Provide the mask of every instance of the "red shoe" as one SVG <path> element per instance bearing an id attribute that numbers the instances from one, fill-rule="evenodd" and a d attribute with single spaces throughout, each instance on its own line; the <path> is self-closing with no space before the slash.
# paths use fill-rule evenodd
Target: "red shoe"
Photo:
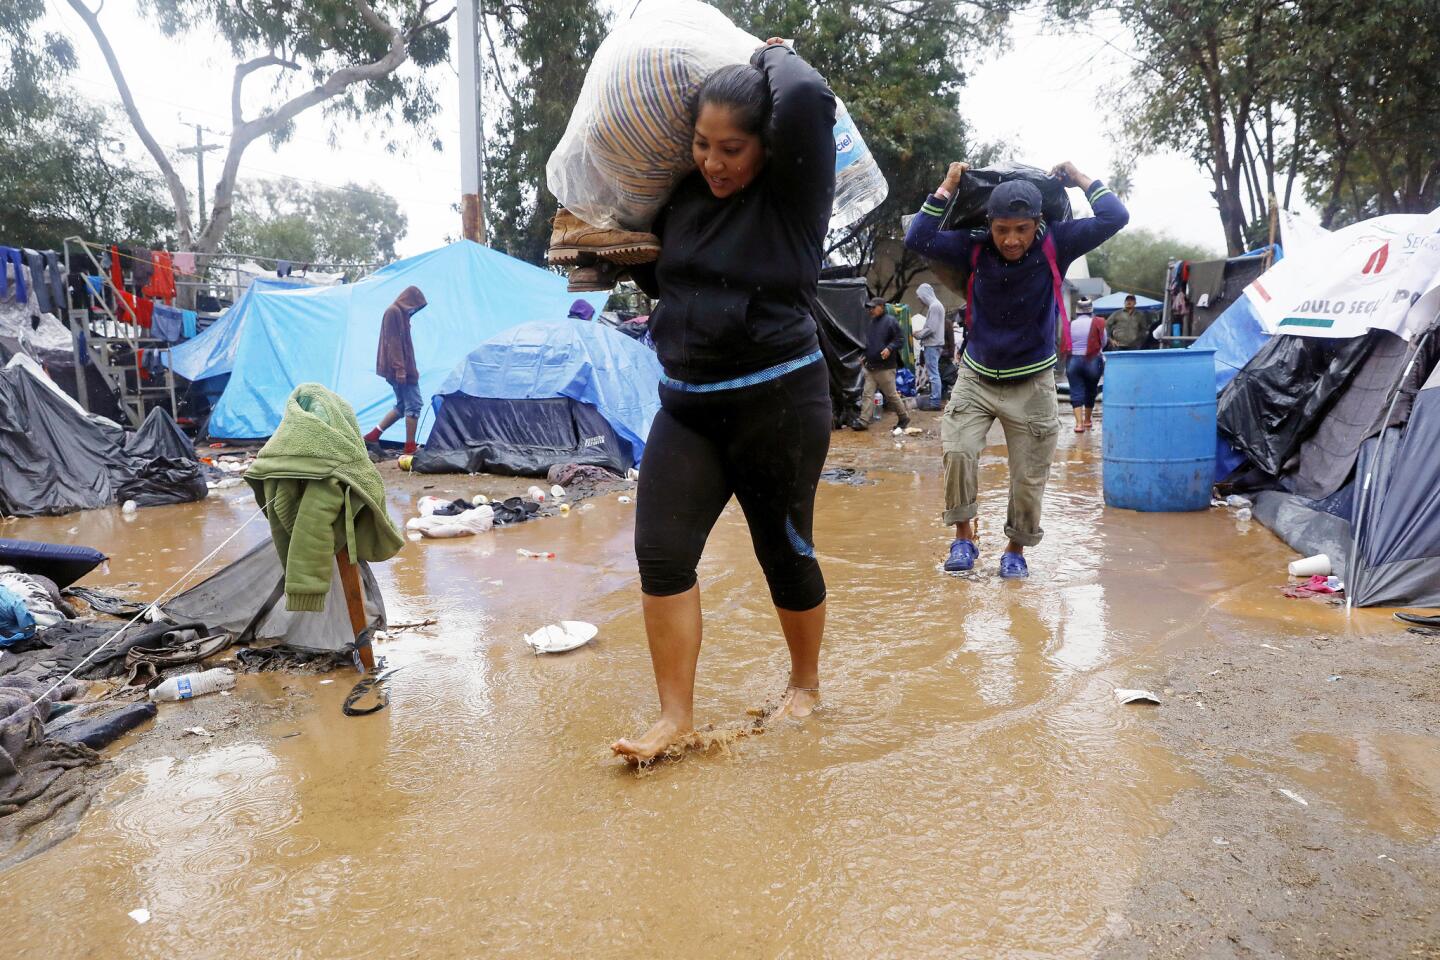
<path id="1" fill-rule="evenodd" d="M 412 442 L 407 442 L 403 448 L 402 455 L 413 455 L 419 450 L 419 444 Z"/>
<path id="2" fill-rule="evenodd" d="M 364 435 L 362 439 L 367 443 L 379 443 L 381 436 L 381 429 L 377 427 Z"/>

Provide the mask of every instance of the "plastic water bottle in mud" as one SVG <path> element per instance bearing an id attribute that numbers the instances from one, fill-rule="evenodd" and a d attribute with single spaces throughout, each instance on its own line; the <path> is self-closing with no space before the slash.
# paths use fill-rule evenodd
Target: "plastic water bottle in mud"
<path id="1" fill-rule="evenodd" d="M 836 147 L 835 176 L 835 194 L 831 214 L 830 229 L 840 229 L 850 225 L 883 203 L 888 194 L 888 184 L 844 104 L 837 100 L 836 119 L 833 130 Z"/>
<path id="2" fill-rule="evenodd" d="M 234 672 L 225 668 L 215 668 L 198 673 L 169 678 L 149 691 L 149 698 L 154 702 L 184 700 L 235 687 L 236 679 Z"/>

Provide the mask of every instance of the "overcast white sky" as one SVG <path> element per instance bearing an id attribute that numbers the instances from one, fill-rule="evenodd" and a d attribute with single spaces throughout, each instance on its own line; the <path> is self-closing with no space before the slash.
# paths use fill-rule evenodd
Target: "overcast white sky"
<path id="1" fill-rule="evenodd" d="M 1124 74 L 1125 54 L 1133 41 L 1122 28 L 1099 19 L 1083 32 L 1046 30 L 1036 14 L 1026 12 L 1017 17 L 1011 46 L 967 65 L 971 79 L 962 97 L 962 112 L 978 140 L 1004 140 L 1014 145 L 1016 158 L 1043 167 L 1068 159 L 1092 176 L 1107 177 L 1117 152 L 1114 108 L 1102 90 Z M 349 122 L 340 131 L 338 148 L 327 142 L 328 124 L 315 109 L 300 117 L 294 139 L 276 150 L 265 143 L 254 144 L 246 154 L 241 178 L 285 176 L 322 184 L 376 183 L 396 197 L 410 222 L 399 248 L 403 256 L 433 248 L 459 232 L 459 214 L 450 209 L 459 196 L 458 127 L 458 79 L 451 65 L 440 66 L 442 110 L 435 127 L 446 148 L 438 154 L 408 130 L 380 130 Z M 222 133 L 229 128 L 228 102 L 233 63 L 226 47 L 209 37 L 166 40 L 135 13 L 135 0 L 108 0 L 102 16 L 144 116 L 160 142 L 177 147 L 193 144 L 195 132 L 180 121 L 199 122 Z M 1135 168 L 1131 223 L 1223 251 L 1223 239 L 1206 176 L 1187 159 L 1173 153 L 1144 157 Z M 50 0 L 50 19 L 73 38 L 81 59 L 73 89 L 96 101 L 116 102 L 113 84 L 98 50 L 83 24 L 62 0 Z M 249 80 L 247 101 L 252 112 L 266 101 L 264 74 Z M 187 183 L 194 184 L 194 160 L 182 156 L 180 169 Z M 397 138 L 405 153 L 392 156 L 384 147 Z M 213 185 L 219 155 L 212 152 L 208 180 Z"/>

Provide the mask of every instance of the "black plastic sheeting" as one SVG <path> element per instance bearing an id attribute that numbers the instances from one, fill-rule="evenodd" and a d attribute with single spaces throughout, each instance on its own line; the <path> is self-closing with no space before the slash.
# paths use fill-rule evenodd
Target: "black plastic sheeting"
<path id="1" fill-rule="evenodd" d="M 158 461 L 132 452 L 123 430 L 113 424 L 78 412 L 52 388 L 21 367 L 0 371 L 0 514 L 19 516 L 57 515 L 116 504 L 121 487 L 138 480 L 143 484 L 146 504 L 189 502 L 203 498 L 207 492 L 203 479 L 197 485 L 187 472 L 175 466 L 180 460 L 159 468 L 152 465 Z M 138 433 L 140 451 L 169 441 L 164 432 L 178 429 L 166 411 L 159 411 L 164 422 Z M 197 473 L 192 447 L 184 452 Z"/>
<path id="2" fill-rule="evenodd" d="M 821 347 L 828 367 L 832 402 L 832 426 L 838 429 L 861 417 L 863 386 L 863 366 L 865 346 L 865 328 L 869 318 L 865 304 L 868 297 L 868 288 L 864 279 L 821 281 L 818 290 L 818 302 L 813 305 Z"/>
<path id="3" fill-rule="evenodd" d="M 595 407 L 566 397 L 522 400 L 479 398 L 457 393 L 445 395 L 435 424 L 424 447 L 414 458 L 412 470 L 421 473 L 487 473 L 503 475 L 544 477 L 552 466 L 571 463 L 600 467 L 622 476 L 633 464 L 629 448 Z"/>
<path id="4" fill-rule="evenodd" d="M 195 446 L 166 410 L 157 407 L 151 410 L 139 430 L 129 435 L 125 446 L 128 454 L 146 459 L 161 457 L 177 460 L 195 460 Z"/>
<path id="5" fill-rule="evenodd" d="M 167 457 L 156 457 L 145 462 L 135 477 L 122 484 L 117 490 L 117 502 L 135 501 L 137 508 L 203 500 L 208 494 L 208 487 L 199 463 L 192 459 L 174 459 Z"/>
<path id="6" fill-rule="evenodd" d="M 1043 216 L 1047 222 L 1058 222 L 1072 219 L 1072 212 L 1066 190 L 1057 179 L 1041 169 L 1018 163 L 1001 163 L 988 167 L 969 170 L 962 176 L 959 186 L 947 206 L 940 225 L 941 230 L 961 230 L 984 229 L 989 225 L 985 210 L 990 195 L 994 188 L 1002 182 L 1021 180 L 1032 183 L 1041 191 Z"/>
<path id="7" fill-rule="evenodd" d="M 1291 463 L 1305 440 L 1311 436 L 1374 348 L 1383 332 L 1373 331 L 1365 336 L 1342 340 L 1295 336 L 1273 336 L 1222 391 L 1218 404 L 1219 432 L 1249 459 L 1251 465 L 1271 477 L 1279 477 Z"/>

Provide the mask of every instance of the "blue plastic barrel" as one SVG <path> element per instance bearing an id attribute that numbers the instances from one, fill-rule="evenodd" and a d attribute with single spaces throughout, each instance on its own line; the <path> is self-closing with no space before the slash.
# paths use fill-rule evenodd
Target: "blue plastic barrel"
<path id="1" fill-rule="evenodd" d="M 1215 468 L 1217 410 L 1213 350 L 1189 349 L 1106 353 L 1103 423 L 1103 492 L 1107 506 L 1151 512 L 1199 511 L 1209 507 Z"/>

